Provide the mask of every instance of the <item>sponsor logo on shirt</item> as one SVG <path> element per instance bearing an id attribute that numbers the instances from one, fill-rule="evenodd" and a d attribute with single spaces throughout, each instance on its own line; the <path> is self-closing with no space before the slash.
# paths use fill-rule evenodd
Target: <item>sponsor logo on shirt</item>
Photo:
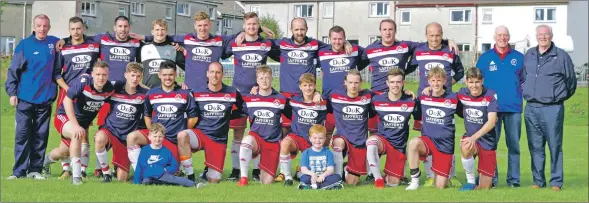
<path id="1" fill-rule="evenodd" d="M 403 115 L 395 114 L 388 114 L 383 117 L 384 122 L 383 123 L 383 124 L 385 128 L 403 128 L 404 126 L 405 117 Z"/>
<path id="2" fill-rule="evenodd" d="M 115 112 L 116 117 L 123 119 L 130 120 L 135 120 L 135 113 L 137 112 L 137 108 L 135 106 L 127 104 L 119 104 L 117 107 L 118 112 Z"/>
<path id="3" fill-rule="evenodd" d="M 464 110 L 466 117 L 465 118 L 467 122 L 479 124 L 483 124 L 483 112 L 477 109 L 472 108 L 468 108 Z"/>
<path id="4" fill-rule="evenodd" d="M 199 56 L 210 56 L 212 54 L 212 50 L 208 48 L 204 47 L 197 47 L 192 49 L 192 53 Z"/>
<path id="5" fill-rule="evenodd" d="M 109 57 L 110 60 L 119 61 L 130 62 L 131 57 L 130 56 L 131 52 L 129 49 L 121 47 L 113 47 L 109 50 L 111 54 Z"/>
<path id="6" fill-rule="evenodd" d="M 99 111 L 102 106 L 105 103 L 102 101 L 87 101 L 85 107 L 84 105 L 83 110 L 88 111 L 95 112 Z"/>
<path id="7" fill-rule="evenodd" d="M 379 63 L 380 66 L 394 66 L 398 65 L 399 61 L 399 59 L 394 57 L 385 57 L 387 58 L 380 59 L 378 63 Z"/>
<path id="8" fill-rule="evenodd" d="M 262 60 L 262 56 L 258 54 L 250 53 L 249 54 L 245 54 L 241 57 L 242 59 L 243 60 L 247 62 L 258 62 Z"/>
<path id="9" fill-rule="evenodd" d="M 337 67 L 346 66 L 350 64 L 350 60 L 346 58 L 334 58 L 336 59 L 332 59 L 329 63 L 330 67 L 331 66 Z"/>
<path id="10" fill-rule="evenodd" d="M 202 113 L 204 117 L 213 117 L 215 118 L 224 117 L 225 115 L 226 106 L 222 104 L 218 103 L 210 103 L 203 106 L 203 107 L 205 111 Z"/>
<path id="11" fill-rule="evenodd" d="M 288 52 L 288 63 L 291 64 L 306 65 L 307 63 L 308 53 L 299 50 L 296 50 Z"/>
<path id="12" fill-rule="evenodd" d="M 176 119 L 176 113 L 178 110 L 178 108 L 176 106 L 172 105 L 161 105 L 156 108 L 157 112 L 159 112 L 158 117 L 158 119 L 164 119 L 162 120 L 171 119 Z"/>
<path id="13" fill-rule="evenodd" d="M 158 155 L 151 155 L 149 159 L 147 161 L 148 164 L 153 164 L 163 159 L 158 157 L 160 156 Z"/>

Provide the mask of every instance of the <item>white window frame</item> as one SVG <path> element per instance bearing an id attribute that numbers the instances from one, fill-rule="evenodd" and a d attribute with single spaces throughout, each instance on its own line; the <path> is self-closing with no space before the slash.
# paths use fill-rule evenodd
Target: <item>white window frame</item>
<path id="1" fill-rule="evenodd" d="M 2 36 L 6 38 L 5 42 L 3 43 L 5 47 L 4 46 L 4 50 L 7 52 L 5 54 L 9 55 L 13 55 L 16 48 L 15 41 L 15 37 L 6 36 Z M 12 50 L 9 50 L 9 48 L 12 43 Z"/>
<path id="2" fill-rule="evenodd" d="M 295 5 L 294 7 L 295 17 L 308 18 L 312 18 L 313 16 L 313 4 L 302 4 L 298 5 Z M 311 8 L 310 14 L 308 10 L 310 6 Z M 299 13 L 297 8 L 300 8 L 300 13 Z M 306 11 L 306 16 L 303 16 L 303 12 L 304 14 Z M 306 8 L 304 12 L 303 9 L 303 8 Z"/>
<path id="3" fill-rule="evenodd" d="M 460 52 L 461 51 L 472 51 L 472 47 L 471 44 L 464 43 L 466 44 L 457 44 L 457 46 Z M 470 48 L 467 50 L 465 50 L 466 47 Z"/>
<path id="4" fill-rule="evenodd" d="M 260 6 L 250 6 L 250 12 L 254 12 L 259 15 L 260 15 Z"/>
<path id="5" fill-rule="evenodd" d="M 369 36 L 369 37 L 368 41 L 370 45 L 371 44 L 375 42 L 376 40 L 380 40 L 381 38 L 381 36 Z"/>
<path id="6" fill-rule="evenodd" d="M 328 36 L 322 36 L 322 42 L 326 44 L 330 44 L 330 40 Z"/>
<path id="7" fill-rule="evenodd" d="M 332 3 L 323 3 L 323 18 L 333 18 L 334 10 L 334 4 Z M 330 6 L 331 11 L 330 13 L 328 12 L 327 11 Z"/>
<path id="8" fill-rule="evenodd" d="M 450 12 L 450 24 L 471 24 L 472 22 L 472 9 L 451 9 Z M 463 21 L 455 21 L 451 18 L 453 17 L 452 13 L 458 11 L 462 11 Z M 466 11 L 470 11 L 469 14 L 469 16 L 466 15 Z M 466 20 L 468 16 L 468 21 L 466 21 Z"/>
<path id="9" fill-rule="evenodd" d="M 538 7 L 534 8 L 534 22 L 540 22 L 544 23 L 549 22 L 556 22 L 556 11 L 557 11 L 556 7 Z M 543 10 L 543 19 L 541 20 L 537 20 L 536 18 L 536 14 L 537 10 Z M 554 12 L 553 19 L 551 20 L 548 19 L 548 11 L 550 10 L 554 10 Z"/>
<path id="10" fill-rule="evenodd" d="M 378 18 L 387 17 L 391 16 L 390 15 L 391 10 L 389 2 L 371 2 L 369 5 L 369 17 Z M 378 4 L 382 4 L 384 10 L 386 7 L 386 14 L 383 9 L 383 14 L 379 15 L 378 14 Z M 374 4 L 376 11 L 375 9 L 373 13 L 373 6 Z"/>
<path id="11" fill-rule="evenodd" d="M 135 2 L 131 2 L 131 14 L 141 16 L 145 16 L 145 3 Z"/>
<path id="12" fill-rule="evenodd" d="M 173 16 L 173 8 L 171 6 L 167 6 L 165 9 L 165 19 L 171 20 Z"/>
<path id="13" fill-rule="evenodd" d="M 97 4 L 96 3 L 88 2 L 82 2 L 81 13 L 84 16 L 89 16 L 96 17 Z M 88 4 L 89 11 L 88 9 L 87 11 L 84 9 L 86 4 Z M 92 5 L 93 7 L 95 9 L 92 9 Z"/>
<path id="14" fill-rule="evenodd" d="M 493 20 L 493 9 L 491 8 L 483 8 L 482 11 L 482 23 L 485 24 L 492 24 Z M 488 15 L 490 16 L 490 20 L 485 20 L 485 16 Z"/>
<path id="15" fill-rule="evenodd" d="M 411 11 L 407 10 L 401 10 L 400 13 L 401 13 L 400 20 L 400 24 L 403 25 L 410 25 L 411 23 Z M 405 13 L 409 13 L 409 21 L 405 22 L 407 21 L 404 21 L 403 14 Z"/>
<path id="16" fill-rule="evenodd" d="M 482 43 L 481 46 L 481 50 L 483 51 L 487 51 L 493 49 L 494 48 L 492 43 Z M 486 44 L 487 46 L 488 44 L 489 48 L 490 49 L 484 50 Z"/>
<path id="17" fill-rule="evenodd" d="M 177 6 L 176 11 L 177 15 L 182 16 L 190 17 L 190 12 L 191 8 L 190 4 L 186 3 L 178 3 Z M 183 12 L 182 13 L 178 12 L 179 7 L 182 7 L 183 8 Z M 187 7 L 184 7 L 185 6 Z"/>
<path id="18" fill-rule="evenodd" d="M 232 19 L 230 18 L 223 18 L 222 26 L 225 28 L 232 28 Z"/>
<path id="19" fill-rule="evenodd" d="M 125 6 L 119 6 L 119 16 L 127 16 L 127 7 Z M 121 9 L 122 9 L 124 14 L 121 15 Z"/>

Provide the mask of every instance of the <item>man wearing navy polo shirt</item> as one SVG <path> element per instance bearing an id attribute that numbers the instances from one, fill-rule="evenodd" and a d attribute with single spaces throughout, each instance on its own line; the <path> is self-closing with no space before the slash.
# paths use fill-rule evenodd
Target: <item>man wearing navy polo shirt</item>
<path id="1" fill-rule="evenodd" d="M 508 168 L 506 181 L 509 187 L 520 187 L 520 150 L 521 124 L 522 102 L 522 88 L 521 90 L 522 79 L 521 74 L 523 66 L 523 54 L 515 50 L 510 49 L 509 44 L 510 37 L 509 30 L 504 26 L 500 26 L 495 29 L 494 39 L 496 43 L 494 48 L 482 54 L 475 66 L 480 69 L 484 76 L 484 86 L 496 91 L 498 98 L 503 98 L 498 101 L 498 111 L 497 115 L 498 121 L 495 126 L 495 131 L 497 132 L 497 136 L 501 136 L 501 124 L 503 123 L 505 127 L 505 138 L 508 150 Z M 495 169 L 495 176 L 493 180 L 493 185 L 497 185 L 498 175 L 498 171 Z"/>

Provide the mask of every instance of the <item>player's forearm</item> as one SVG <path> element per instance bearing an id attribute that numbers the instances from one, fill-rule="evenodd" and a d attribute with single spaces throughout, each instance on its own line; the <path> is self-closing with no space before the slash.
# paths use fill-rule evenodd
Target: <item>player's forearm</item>
<path id="1" fill-rule="evenodd" d="M 187 124 L 187 129 L 193 129 L 196 124 L 198 120 L 198 118 L 189 118 Z"/>
<path id="2" fill-rule="evenodd" d="M 322 174 L 325 178 L 326 177 L 330 175 L 334 174 L 334 168 L 333 166 L 329 166 L 326 171 Z"/>
<path id="3" fill-rule="evenodd" d="M 152 120 L 151 117 L 144 116 L 144 118 L 145 124 L 147 129 L 150 129 L 151 128 L 151 124 Z"/>
<path id="4" fill-rule="evenodd" d="M 57 79 L 56 82 L 59 86 L 61 88 L 63 88 L 61 89 L 68 91 L 66 90 L 70 88 L 69 87 L 68 85 L 63 78 L 59 78 L 61 79 Z"/>
<path id="5" fill-rule="evenodd" d="M 475 137 L 478 141 L 478 139 L 486 134 L 493 129 L 494 129 L 495 125 L 495 120 L 488 120 L 479 131 L 478 131 L 472 136 Z"/>
<path id="6" fill-rule="evenodd" d="M 76 118 L 75 113 L 73 102 L 73 100 L 66 96 L 63 101 L 64 108 L 69 120 L 73 124 L 77 126 L 79 126 L 79 124 Z"/>
<path id="7" fill-rule="evenodd" d="M 301 167 L 301 171 L 303 174 L 312 176 L 316 174 L 315 173 L 309 170 L 305 167 Z"/>

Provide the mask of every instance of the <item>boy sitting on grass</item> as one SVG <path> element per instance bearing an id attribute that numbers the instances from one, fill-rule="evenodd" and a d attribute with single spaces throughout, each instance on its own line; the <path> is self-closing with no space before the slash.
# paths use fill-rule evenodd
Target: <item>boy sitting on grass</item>
<path id="1" fill-rule="evenodd" d="M 134 184 L 159 185 L 180 185 L 186 187 L 194 187 L 196 183 L 186 178 L 174 176 L 174 174 L 178 171 L 179 165 L 175 158 L 173 156 L 170 150 L 162 146 L 165 132 L 165 127 L 158 123 L 153 123 L 149 130 L 149 136 L 150 144 L 142 148 L 138 160 L 134 178 Z"/>
<path id="2" fill-rule="evenodd" d="M 319 125 L 313 125 L 309 131 L 310 139 L 312 147 L 307 149 L 302 153 L 300 161 L 301 171 L 303 174 L 300 179 L 300 183 L 297 189 L 342 189 L 341 178 L 340 176 L 334 173 L 335 167 L 333 156 L 333 154 L 324 144 L 326 140 L 326 127 Z"/>

